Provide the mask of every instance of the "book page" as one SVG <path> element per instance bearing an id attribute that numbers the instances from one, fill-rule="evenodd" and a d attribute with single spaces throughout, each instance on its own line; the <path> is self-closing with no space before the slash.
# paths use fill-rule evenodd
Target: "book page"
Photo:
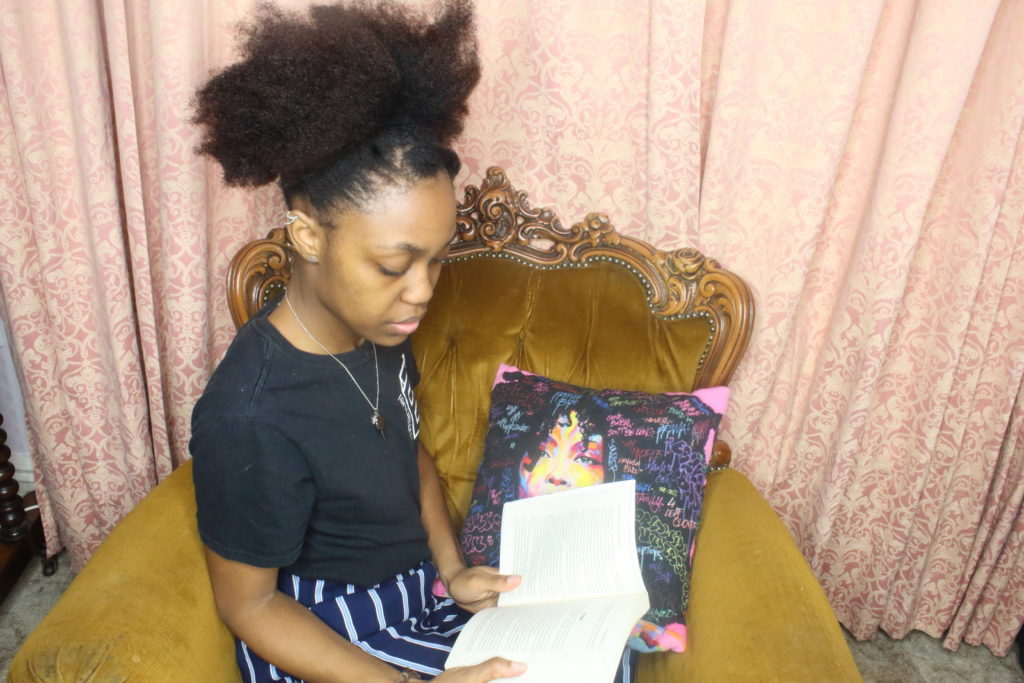
<path id="1" fill-rule="evenodd" d="M 477 664 L 491 657 L 498 656 L 527 663 L 528 667 L 526 674 L 507 680 L 519 683 L 563 683 L 567 681 L 612 681 L 629 631 L 648 608 L 647 595 L 637 595 L 608 598 L 490 608 L 475 614 L 459 636 L 446 664 L 446 668 Z"/>
<path id="2" fill-rule="evenodd" d="M 500 573 L 522 575 L 522 584 L 514 590 L 500 595 L 497 603 L 501 606 L 615 595 L 646 593 L 636 555 L 635 530 L 635 481 L 625 481 L 598 485 L 506 503 L 503 510 L 500 552 Z"/>

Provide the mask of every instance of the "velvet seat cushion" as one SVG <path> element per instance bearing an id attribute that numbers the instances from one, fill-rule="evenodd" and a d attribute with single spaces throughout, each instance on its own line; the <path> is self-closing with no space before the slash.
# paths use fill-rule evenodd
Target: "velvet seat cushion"
<path id="1" fill-rule="evenodd" d="M 196 508 L 190 461 L 177 469 L 122 520 L 100 546 L 41 624 L 31 633 L 11 663 L 9 681 L 91 681 L 240 681 L 232 636 L 217 615 L 195 519 Z"/>
<path id="2" fill-rule="evenodd" d="M 687 622 L 689 640 L 687 653 L 659 653 L 641 656 L 638 679 L 641 683 L 673 681 L 786 683 L 851 682 L 862 681 L 838 621 L 820 585 L 786 527 L 746 477 L 736 470 L 729 469 L 710 473 L 705 491 L 703 519 L 697 538 Z"/>

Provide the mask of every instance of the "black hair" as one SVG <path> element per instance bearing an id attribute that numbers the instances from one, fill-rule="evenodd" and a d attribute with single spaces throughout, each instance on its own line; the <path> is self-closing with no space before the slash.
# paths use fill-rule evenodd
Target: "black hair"
<path id="1" fill-rule="evenodd" d="M 606 442 L 608 427 L 602 407 L 596 403 L 592 396 L 584 395 L 573 405 L 547 405 L 540 414 L 541 419 L 526 441 L 527 447 L 523 454 L 524 466 L 527 471 L 531 471 L 541 457 L 540 448 L 547 440 L 552 430 L 569 417 L 570 413 L 576 412 L 579 428 L 588 441 L 593 435 L 600 435 Z"/>
<path id="2" fill-rule="evenodd" d="M 434 19 L 394 4 L 362 2 L 312 6 L 306 16 L 286 12 L 269 3 L 262 4 L 252 22 L 242 25 L 241 60 L 212 77 L 197 93 L 194 122 L 204 127 L 204 136 L 197 150 L 220 161 L 226 184 L 256 186 L 278 181 L 290 203 L 297 196 L 305 196 L 318 212 L 365 205 L 385 186 L 413 182 L 446 171 L 453 179 L 459 168 L 459 159 L 449 145 L 462 130 L 468 99 L 481 74 L 475 48 L 472 8 L 469 0 L 446 0 Z"/>

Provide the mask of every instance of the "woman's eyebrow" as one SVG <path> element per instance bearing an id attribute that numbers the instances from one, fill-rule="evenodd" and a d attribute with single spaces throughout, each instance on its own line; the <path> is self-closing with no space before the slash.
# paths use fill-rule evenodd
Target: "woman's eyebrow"
<path id="1" fill-rule="evenodd" d="M 422 247 L 408 242 L 403 241 L 398 243 L 388 244 L 381 244 L 377 247 L 383 250 L 397 251 L 401 251 L 417 255 L 425 254 L 426 249 Z"/>
<path id="2" fill-rule="evenodd" d="M 378 248 L 382 250 L 400 251 L 419 256 L 427 253 L 427 249 L 422 246 L 403 241 L 392 244 L 379 244 Z M 446 248 L 451 247 L 451 240 L 443 247 Z M 453 235 L 452 240 L 456 237 Z"/>

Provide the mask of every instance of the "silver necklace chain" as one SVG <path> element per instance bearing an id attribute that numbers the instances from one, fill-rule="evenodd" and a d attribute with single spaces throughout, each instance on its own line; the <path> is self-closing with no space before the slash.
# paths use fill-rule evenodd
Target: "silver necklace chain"
<path id="1" fill-rule="evenodd" d="M 386 429 L 384 421 L 378 408 L 380 395 L 379 366 L 376 345 L 371 342 L 374 354 L 376 382 L 376 401 L 372 403 L 348 367 L 336 356 L 329 351 L 310 331 L 305 325 L 294 309 L 286 292 L 284 296 L 284 300 L 296 321 L 310 339 L 314 342 L 328 355 L 343 368 L 359 392 L 369 405 L 373 411 L 370 422 L 377 430 L 382 438 L 386 438 Z"/>

